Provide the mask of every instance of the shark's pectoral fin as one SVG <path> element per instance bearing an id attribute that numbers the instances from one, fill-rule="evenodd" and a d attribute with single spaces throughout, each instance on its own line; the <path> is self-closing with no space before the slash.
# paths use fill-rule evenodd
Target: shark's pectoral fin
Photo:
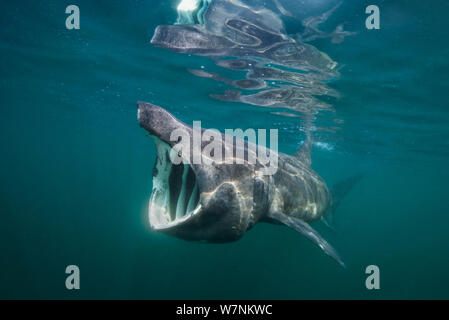
<path id="1" fill-rule="evenodd" d="M 278 212 L 273 213 L 269 213 L 269 217 L 276 220 L 289 227 L 299 232 L 311 241 L 320 247 L 326 254 L 330 256 L 338 262 L 342 267 L 346 268 L 344 263 L 335 249 L 316 231 L 306 222 L 298 218 L 294 218 Z"/>

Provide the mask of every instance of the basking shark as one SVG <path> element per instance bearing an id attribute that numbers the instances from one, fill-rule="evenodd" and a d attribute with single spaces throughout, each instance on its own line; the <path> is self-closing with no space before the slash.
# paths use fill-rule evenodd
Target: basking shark
<path id="1" fill-rule="evenodd" d="M 310 141 L 306 140 L 301 148 L 293 155 L 277 153 L 278 160 L 277 169 L 273 175 L 263 174 L 264 164 L 258 161 L 251 163 L 248 159 L 248 153 L 255 149 L 250 147 L 250 142 L 244 141 L 244 153 L 235 152 L 238 144 L 228 142 L 239 138 L 226 139 L 226 134 L 221 134 L 223 149 L 231 149 L 235 162 L 216 162 L 205 164 L 195 164 L 192 160 L 193 152 L 188 153 L 190 158 L 178 164 L 174 164 L 170 158 L 170 153 L 178 141 L 171 141 L 170 136 L 176 130 L 185 130 L 193 140 L 193 128 L 182 122 L 164 109 L 150 103 L 138 102 L 138 120 L 141 127 L 145 129 L 154 140 L 157 150 L 157 157 L 153 172 L 153 188 L 149 203 L 149 218 L 151 229 L 186 240 L 194 240 L 210 242 L 228 242 L 238 240 L 259 221 L 285 225 L 297 231 L 317 245 L 327 254 L 336 260 L 340 265 L 345 266 L 336 250 L 319 234 L 308 223 L 326 218 L 335 207 L 332 196 L 324 180 L 310 168 Z M 207 142 L 203 141 L 201 147 L 202 156 L 209 157 L 203 149 Z M 357 179 L 352 179 L 344 185 L 353 185 Z M 244 158 L 237 159 L 242 153 Z"/>
<path id="2" fill-rule="evenodd" d="M 304 20 L 305 31 L 302 36 L 294 38 L 287 34 L 281 18 L 266 6 L 266 1 L 250 0 L 183 0 L 178 7 L 181 12 L 175 25 L 158 25 L 150 42 L 155 46 L 177 52 L 209 57 L 214 60 L 217 66 L 245 76 L 236 80 L 207 70 L 187 69 L 194 75 L 223 83 L 232 88 L 221 94 L 211 94 L 211 98 L 280 110 L 274 114 L 305 119 L 303 130 L 307 136 L 301 148 L 293 156 L 266 149 L 270 155 L 276 154 L 277 170 L 272 174 L 265 174 L 267 165 L 251 152 L 261 147 L 246 141 L 239 144 L 229 142 L 240 138 L 220 134 L 223 151 L 231 151 L 235 161 L 217 161 L 207 164 L 196 164 L 191 158 L 196 150 L 190 150 L 188 157 L 182 154 L 183 162 L 179 164 L 172 163 L 170 156 L 179 142 L 169 139 L 173 131 L 184 130 L 193 141 L 193 128 L 177 119 L 166 110 L 150 103 L 138 102 L 138 122 L 154 140 L 158 152 L 153 172 L 153 188 L 149 203 L 149 218 L 151 229 L 184 239 L 212 242 L 226 242 L 238 240 L 259 222 L 266 222 L 285 225 L 299 232 L 314 243 L 344 267 L 343 261 L 335 249 L 310 226 L 310 222 L 321 220 L 326 223 L 342 198 L 361 177 L 353 177 L 341 183 L 330 191 L 322 178 L 311 169 L 310 155 L 313 132 L 318 130 L 313 121 L 320 111 L 334 111 L 330 105 L 316 97 L 321 96 L 338 97 L 338 93 L 327 85 L 326 81 L 339 76 L 337 63 L 326 54 L 306 42 L 329 35 L 316 28 L 322 23 L 337 9 L 338 5 L 324 14 Z M 284 15 L 292 16 L 278 0 L 274 0 L 274 7 Z M 344 35 L 341 26 L 332 34 L 334 42 L 340 42 Z M 206 142 L 202 142 L 200 153 L 202 157 L 210 157 L 203 149 Z M 250 154 L 256 158 L 256 162 L 249 161 Z"/>

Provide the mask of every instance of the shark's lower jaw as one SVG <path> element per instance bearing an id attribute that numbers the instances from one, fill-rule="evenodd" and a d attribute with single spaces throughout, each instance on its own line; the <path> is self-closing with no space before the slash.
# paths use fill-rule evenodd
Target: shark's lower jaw
<path id="1" fill-rule="evenodd" d="M 153 171 L 153 188 L 149 204 L 149 218 L 152 229 L 157 230 L 165 230 L 173 228 L 186 222 L 201 210 L 200 200 L 200 193 L 198 187 L 197 179 L 193 170 L 188 164 L 173 164 L 170 158 L 171 147 L 166 143 L 156 137 L 152 136 L 157 148 L 157 156 L 155 165 Z"/>

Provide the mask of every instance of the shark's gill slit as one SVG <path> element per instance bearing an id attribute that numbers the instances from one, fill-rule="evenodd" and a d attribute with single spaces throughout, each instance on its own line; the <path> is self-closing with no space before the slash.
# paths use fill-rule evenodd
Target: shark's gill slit
<path id="1" fill-rule="evenodd" d="M 176 213 L 176 219 L 181 218 L 185 213 L 186 215 L 185 207 L 186 209 L 186 186 L 187 174 L 190 167 L 187 165 L 183 165 L 183 171 L 181 181 L 181 187 L 178 198 L 177 202 Z"/>
<path id="2" fill-rule="evenodd" d="M 169 191 L 170 197 L 172 200 L 170 203 L 170 213 L 171 221 L 176 220 L 174 219 L 178 218 L 176 213 L 177 211 L 177 206 L 181 192 L 182 180 L 183 169 L 183 165 L 181 164 L 179 165 L 172 165 L 172 168 L 170 173 L 169 182 Z"/>
<path id="3" fill-rule="evenodd" d="M 194 210 L 197 205 L 199 201 L 198 187 L 196 179 L 195 180 L 193 190 L 188 202 L 187 208 L 187 212 L 190 212 L 194 211 Z"/>
<path id="4" fill-rule="evenodd" d="M 157 157 L 153 174 L 153 189 L 149 206 L 150 224 L 156 228 L 164 228 L 187 220 L 195 211 L 199 205 L 199 193 L 197 180 L 194 172 L 191 166 L 187 164 L 173 164 L 170 159 L 170 155 L 171 149 L 169 145 L 155 137 L 152 137 L 156 144 L 157 150 Z"/>

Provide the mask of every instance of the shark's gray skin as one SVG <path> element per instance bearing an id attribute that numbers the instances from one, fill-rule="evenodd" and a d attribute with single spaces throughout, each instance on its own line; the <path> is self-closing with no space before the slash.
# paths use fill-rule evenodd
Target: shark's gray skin
<path id="1" fill-rule="evenodd" d="M 226 143 L 225 135 L 222 135 L 223 149 L 234 148 L 234 162 L 230 163 L 195 164 L 191 159 L 187 159 L 189 164 L 174 165 L 169 158 L 170 150 L 180 141 L 171 141 L 170 136 L 174 130 L 181 129 L 189 133 L 191 140 L 193 135 L 193 128 L 177 119 L 165 109 L 149 103 L 138 102 L 138 122 L 154 139 L 157 149 L 157 158 L 153 173 L 153 189 L 149 204 L 149 217 L 151 229 L 184 239 L 212 242 L 226 242 L 238 240 L 247 231 L 259 222 L 267 222 L 283 224 L 299 232 L 314 243 L 344 267 L 343 261 L 332 246 L 325 240 L 310 226 L 309 222 L 320 220 L 328 213 L 332 205 L 332 197 L 324 180 L 310 168 L 310 141 L 306 140 L 302 148 L 294 155 L 278 154 L 278 170 L 272 175 L 263 174 L 264 165 L 258 160 L 254 165 L 248 161 L 249 143 L 244 143 L 245 153 L 243 164 L 237 164 L 236 142 L 231 145 Z M 207 142 L 203 142 L 202 149 Z"/>

